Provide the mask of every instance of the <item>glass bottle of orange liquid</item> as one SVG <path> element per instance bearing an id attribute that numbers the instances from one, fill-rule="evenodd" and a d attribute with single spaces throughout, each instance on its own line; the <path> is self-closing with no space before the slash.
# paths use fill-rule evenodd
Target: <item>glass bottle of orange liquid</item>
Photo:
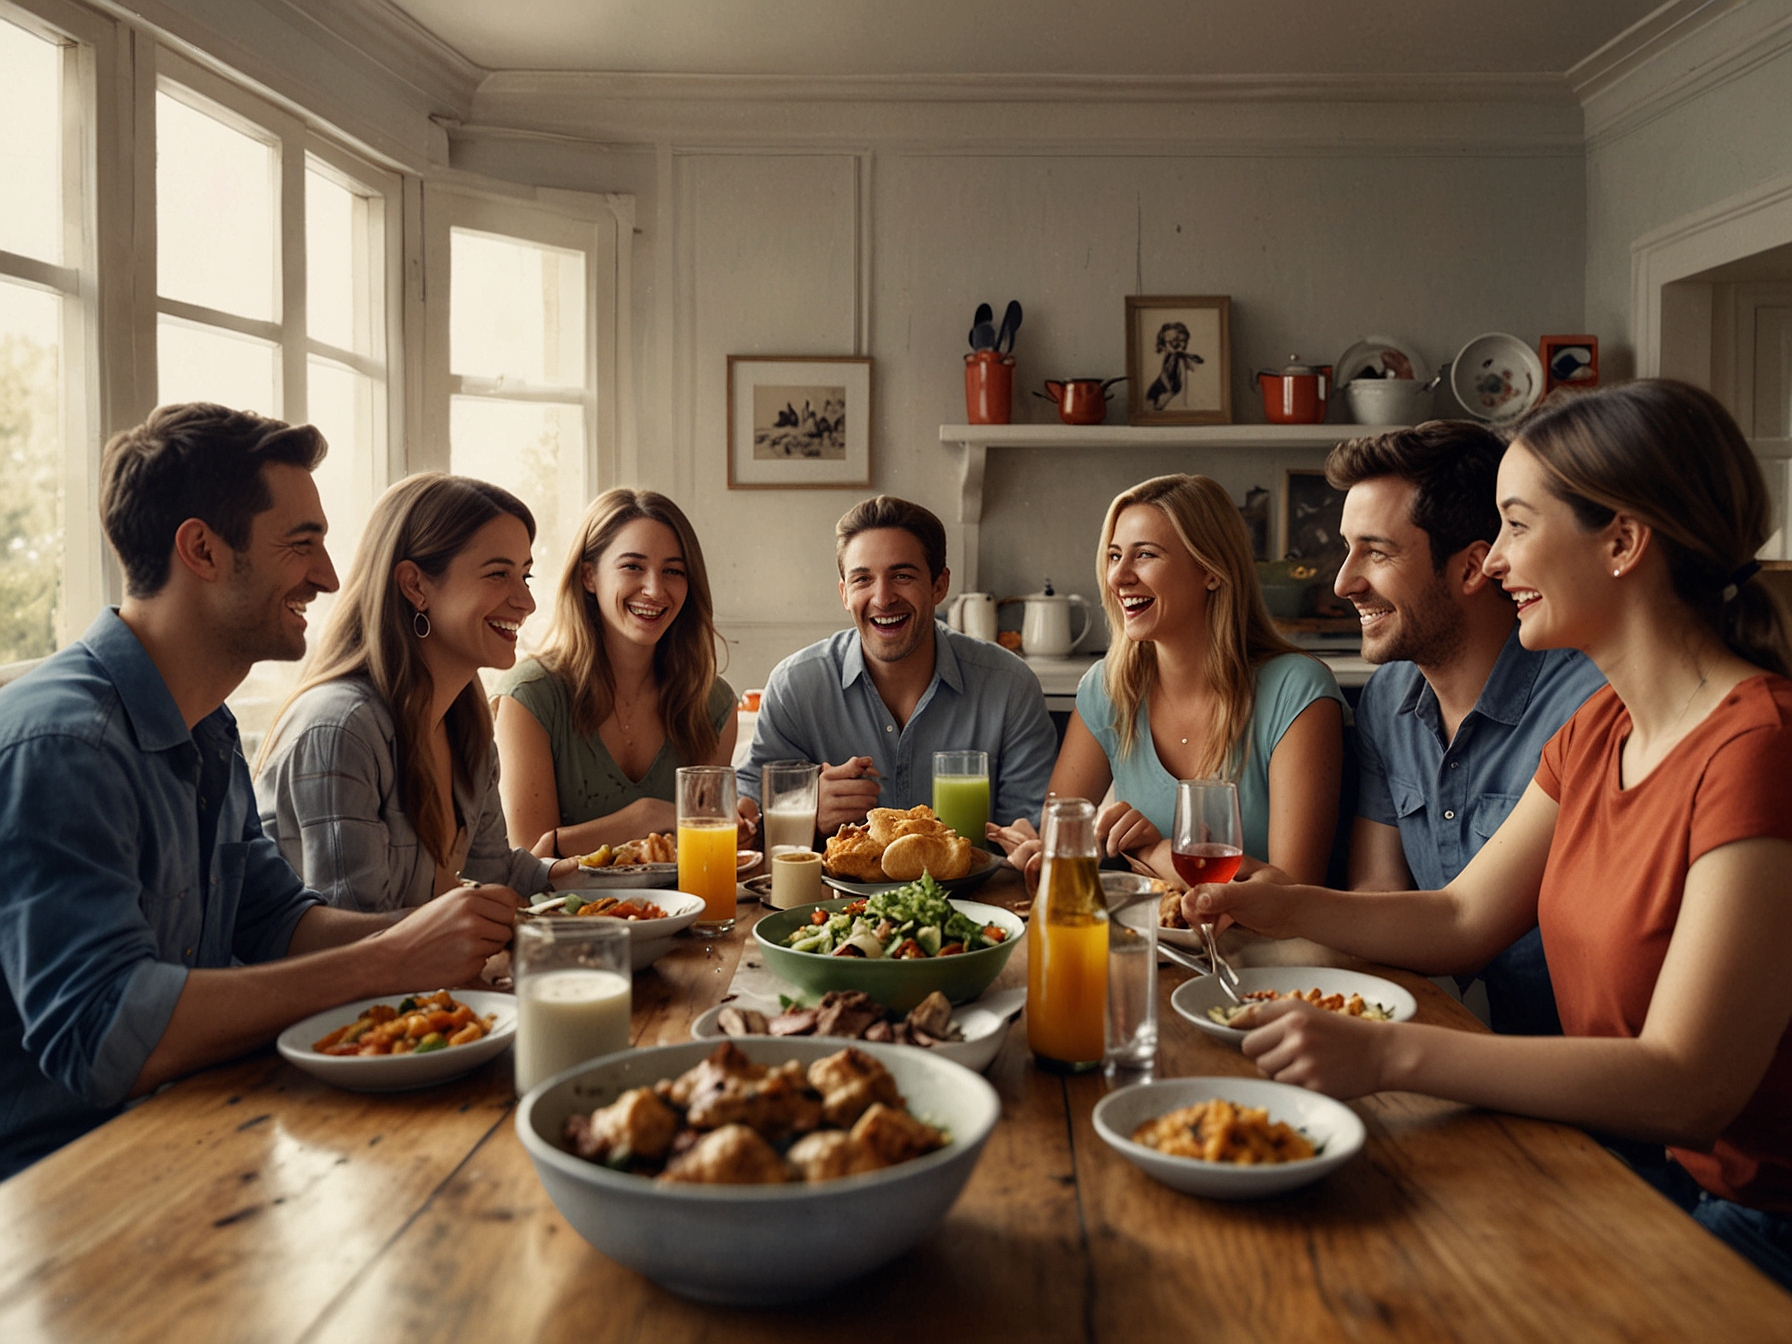
<path id="1" fill-rule="evenodd" d="M 1108 947 L 1108 918 L 1099 880 L 1094 806 L 1085 800 L 1048 798 L 1043 819 L 1043 860 L 1039 886 L 1028 928 L 1027 1041 L 1039 1065 L 1053 1071 L 1078 1072 L 1100 1066 L 1104 1056 Z"/>
<path id="2" fill-rule="evenodd" d="M 728 767 L 685 767 L 677 769 L 678 890 L 703 897 L 706 907 L 693 928 L 702 935 L 718 935 L 733 927 L 736 911 L 736 792 L 734 772 Z"/>

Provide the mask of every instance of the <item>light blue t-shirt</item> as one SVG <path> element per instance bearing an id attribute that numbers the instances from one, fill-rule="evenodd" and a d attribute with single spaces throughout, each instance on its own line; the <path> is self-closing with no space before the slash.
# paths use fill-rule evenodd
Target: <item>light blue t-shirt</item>
<path id="1" fill-rule="evenodd" d="M 1269 659 L 1257 669 L 1254 701 L 1244 757 L 1237 778 L 1245 854 L 1267 863 L 1268 857 L 1270 759 L 1283 734 L 1301 712 L 1316 700 L 1329 697 L 1343 706 L 1344 700 L 1331 671 L 1318 659 L 1293 652 Z M 1138 726 L 1131 755 L 1121 758 L 1113 704 L 1105 689 L 1102 664 L 1097 663 L 1083 676 L 1077 691 L 1077 713 L 1105 752 L 1114 778 L 1115 796 L 1136 808 L 1167 838 L 1172 838 L 1177 778 L 1160 762 L 1151 738 L 1148 705 L 1141 703 L 1138 710 Z"/>

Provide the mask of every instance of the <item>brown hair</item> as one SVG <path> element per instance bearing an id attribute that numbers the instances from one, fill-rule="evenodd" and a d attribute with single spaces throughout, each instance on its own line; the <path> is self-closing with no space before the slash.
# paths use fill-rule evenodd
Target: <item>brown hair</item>
<path id="1" fill-rule="evenodd" d="M 597 565 L 624 525 L 643 518 L 662 523 L 676 535 L 686 569 L 687 593 L 684 605 L 653 651 L 653 673 L 660 690 L 660 716 L 669 740 L 683 761 L 694 763 L 707 760 L 715 750 L 719 734 L 709 715 L 708 702 L 718 672 L 712 598 L 701 546 L 687 517 L 671 499 L 657 492 L 624 488 L 607 490 L 589 506 L 567 558 L 556 597 L 554 621 L 538 661 L 564 684 L 572 704 L 574 730 L 583 735 L 595 734 L 614 706 L 615 683 L 604 641 L 604 623 L 595 596 L 584 587 L 584 567 Z"/>
<path id="2" fill-rule="evenodd" d="M 844 552 L 851 541 L 861 533 L 882 529 L 898 529 L 910 532 L 921 544 L 931 578 L 936 580 L 946 568 L 947 548 L 945 529 L 938 517 L 924 507 L 891 495 L 880 495 L 861 502 L 846 513 L 836 525 L 836 546 L 837 566 L 844 579 Z"/>
<path id="3" fill-rule="evenodd" d="M 274 503 L 261 469 L 272 462 L 314 470 L 328 450 L 323 436 L 313 425 L 298 426 L 210 403 L 186 403 L 159 406 L 142 425 L 115 434 L 104 447 L 100 492 L 101 521 L 123 567 L 128 595 L 138 598 L 154 597 L 168 581 L 176 532 L 185 520 L 199 518 L 238 553 L 248 545 L 253 517 Z"/>
<path id="4" fill-rule="evenodd" d="M 1465 421 L 1434 420 L 1378 436 L 1350 439 L 1336 445 L 1325 462 L 1326 479 L 1334 488 L 1344 490 L 1365 481 L 1393 476 L 1414 486 L 1410 521 L 1427 534 L 1434 570 L 1441 574 L 1449 557 L 1478 540 L 1492 544 L 1500 528 L 1500 518 L 1496 502 L 1497 470 L 1507 444 L 1483 425 Z"/>
<path id="5" fill-rule="evenodd" d="M 358 547 L 352 569 L 298 685 L 281 708 L 257 758 L 257 772 L 271 759 L 285 714 L 301 695 L 320 684 L 352 676 L 366 676 L 392 715 L 397 731 L 401 803 L 420 840 L 439 864 L 447 862 L 456 836 L 453 815 L 440 806 L 440 786 L 426 742 L 433 681 L 418 645 L 414 610 L 400 589 L 395 570 L 407 558 L 432 578 L 439 578 L 481 528 L 502 514 L 521 520 L 533 542 L 536 527 L 529 509 L 511 493 L 481 480 L 426 472 L 396 483 L 376 502 Z M 490 714 L 477 676 L 454 700 L 446 717 L 454 774 L 467 784 L 484 768 L 494 738 Z"/>
<path id="6" fill-rule="evenodd" d="M 1139 712 L 1158 676 L 1154 644 L 1131 640 L 1125 633 L 1123 611 L 1107 580 L 1107 554 L 1120 514 L 1128 507 L 1147 504 L 1162 511 L 1197 564 L 1219 581 L 1206 603 L 1207 675 L 1221 709 L 1204 745 L 1198 774 L 1235 774 L 1241 766 L 1254 699 L 1255 669 L 1273 656 L 1299 651 L 1275 630 L 1258 584 L 1250 539 L 1237 509 L 1223 487 L 1204 475 L 1157 476 L 1122 493 L 1108 506 L 1097 554 L 1097 577 L 1103 608 L 1113 635 L 1104 663 L 1104 684 L 1113 706 L 1121 756 L 1130 756 L 1137 742 Z"/>
<path id="7" fill-rule="evenodd" d="M 1521 423 L 1514 441 L 1533 454 L 1545 469 L 1553 493 L 1569 505 L 1581 526 L 1591 532 L 1605 527 L 1620 510 L 1649 525 L 1664 553 L 1673 589 L 1680 601 L 1739 657 L 1782 676 L 1788 675 L 1786 619 L 1778 604 L 1748 568 L 1769 534 L 1769 497 L 1757 460 L 1731 415 L 1713 395 L 1694 386 L 1669 380 L 1644 380 L 1577 396 L 1540 409 Z"/>

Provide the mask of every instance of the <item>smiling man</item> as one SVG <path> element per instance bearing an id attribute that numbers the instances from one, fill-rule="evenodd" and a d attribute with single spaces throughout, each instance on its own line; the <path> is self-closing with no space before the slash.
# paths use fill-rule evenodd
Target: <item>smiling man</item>
<path id="1" fill-rule="evenodd" d="M 1326 460 L 1331 486 L 1347 490 L 1340 530 L 1349 549 L 1334 590 L 1355 605 L 1362 621 L 1362 656 L 1382 666 L 1365 686 L 1356 716 L 1362 779 L 1350 853 L 1350 885 L 1357 890 L 1437 890 L 1453 880 L 1507 816 L 1535 771 L 1542 746 L 1605 680 L 1589 660 L 1572 650 L 1527 651 L 1519 641 L 1514 604 L 1481 567 L 1500 526 L 1494 488 L 1504 443 L 1486 428 L 1467 422 L 1434 421 L 1383 436 L 1345 441 Z M 1496 1032 L 1557 1035 L 1560 1029 L 1539 932 L 1534 928 L 1481 971 Z"/>
<path id="2" fill-rule="evenodd" d="M 762 698 L 750 760 L 739 773 L 743 792 L 757 800 L 763 764 L 788 758 L 823 764 L 817 829 L 829 835 L 844 822 L 861 820 L 874 805 L 904 808 L 932 801 L 932 759 L 937 750 L 982 750 L 989 755 L 992 819 L 1037 821 L 1054 761 L 1056 738 L 1037 679 L 1019 658 L 998 646 L 948 629 L 934 617 L 950 586 L 944 526 L 922 506 L 886 495 L 864 501 L 844 515 L 835 528 L 841 596 L 855 626 L 789 656 L 774 669 Z"/>
<path id="3" fill-rule="evenodd" d="M 0 851 L 8 859 L 0 906 L 0 1179 L 76 1137 L 167 1080 L 263 1044 L 309 1014 L 365 996 L 467 981 L 509 936 L 515 899 L 498 887 L 459 891 L 402 920 L 330 909 L 302 884 L 261 829 L 234 719 L 222 703 L 257 661 L 304 655 L 307 603 L 338 584 L 324 541 L 326 523 L 311 472 L 326 450 L 319 432 L 208 404 L 167 406 L 106 445 L 101 478 L 102 519 L 126 577 L 124 604 L 102 612 L 82 638 L 0 693 Z"/>

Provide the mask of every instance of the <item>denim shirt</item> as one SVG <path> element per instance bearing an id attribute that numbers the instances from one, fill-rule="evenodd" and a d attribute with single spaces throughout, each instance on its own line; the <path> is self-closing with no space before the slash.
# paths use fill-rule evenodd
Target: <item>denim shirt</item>
<path id="1" fill-rule="evenodd" d="M 82 638 L 0 693 L 0 852 L 7 856 L 0 884 L 0 969 L 8 992 L 0 1002 L 0 1178 L 11 1174 L 116 1114 L 169 1022 L 190 968 L 272 960 L 285 955 L 300 917 L 320 898 L 307 890 L 261 829 L 234 718 L 221 706 L 189 730 L 157 667 L 114 609 L 99 616 Z"/>
<path id="2" fill-rule="evenodd" d="M 1021 816 L 1037 823 L 1056 756 L 1057 740 L 1037 677 L 1022 660 L 1001 647 L 952 630 L 935 621 L 935 674 L 905 726 L 898 726 L 869 675 L 857 629 L 844 630 L 781 661 L 765 684 L 749 761 L 738 773 L 742 792 L 757 801 L 763 764 L 790 758 L 837 765 L 855 756 L 870 756 L 881 778 L 878 806 L 903 808 L 932 803 L 933 753 L 941 750 L 979 750 L 988 753 L 991 791 L 991 820 L 1006 824 Z"/>

